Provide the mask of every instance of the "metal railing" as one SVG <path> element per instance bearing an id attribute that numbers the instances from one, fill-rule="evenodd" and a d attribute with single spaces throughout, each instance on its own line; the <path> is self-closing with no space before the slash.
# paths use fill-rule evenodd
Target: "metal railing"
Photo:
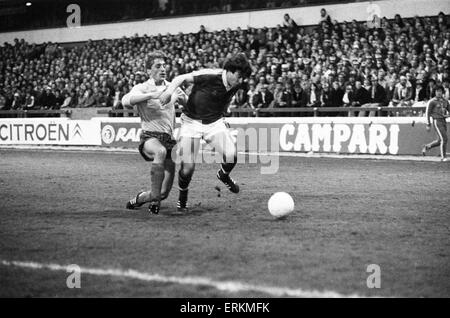
<path id="1" fill-rule="evenodd" d="M 409 107 L 363 107 L 365 108 L 357 107 L 319 107 L 285 108 L 264 108 L 260 109 L 244 108 L 231 109 L 229 115 L 231 116 L 245 114 L 250 117 L 276 116 L 276 114 L 284 114 L 289 113 L 292 117 L 296 114 L 314 117 L 330 115 L 331 113 L 338 114 L 343 114 L 347 115 L 351 112 L 355 112 L 358 114 L 361 112 L 370 113 L 371 111 L 376 113 L 376 117 L 379 117 L 386 113 L 390 115 L 405 114 L 414 114 L 426 111 L 426 107 Z M 119 117 L 126 114 L 129 115 L 137 116 L 138 114 L 137 110 L 132 109 L 128 110 L 122 109 L 109 110 L 106 109 L 102 110 L 98 110 L 97 113 L 107 115 L 110 117 Z M 180 114 L 181 110 L 177 109 L 175 113 Z"/>
<path id="2" fill-rule="evenodd" d="M 296 116 L 313 117 L 326 116 L 331 114 L 343 116 L 348 116 L 349 112 L 354 112 L 356 117 L 361 112 L 369 113 L 374 111 L 377 117 L 385 115 L 414 115 L 425 112 L 426 107 L 410 107 L 367 107 L 363 108 L 359 107 L 311 107 L 279 108 L 262 108 L 258 109 L 246 108 L 237 108 L 231 109 L 227 116 L 258 117 L 267 117 L 280 115 L 283 116 Z M 17 118 L 40 117 L 71 117 L 72 110 L 0 110 L 0 118 Z M 137 110 L 133 109 L 99 109 L 96 114 L 105 115 L 112 117 L 133 116 L 138 116 Z M 180 114 L 181 110 L 177 108 L 176 113 Z"/>
<path id="3" fill-rule="evenodd" d="M 61 115 L 65 115 L 65 117 L 70 117 L 72 112 L 71 110 L 0 110 L 0 118 L 10 117 L 15 118 L 39 117 L 61 117 Z"/>

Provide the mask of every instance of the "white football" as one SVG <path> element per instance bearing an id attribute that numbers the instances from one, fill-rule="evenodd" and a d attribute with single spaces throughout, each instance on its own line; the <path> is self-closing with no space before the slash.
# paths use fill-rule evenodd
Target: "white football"
<path id="1" fill-rule="evenodd" d="M 274 194 L 273 194 L 269 200 L 268 203 L 268 207 L 270 214 L 277 218 L 286 216 L 294 210 L 294 203 L 293 199 L 288 193 L 284 192 L 278 192 Z"/>

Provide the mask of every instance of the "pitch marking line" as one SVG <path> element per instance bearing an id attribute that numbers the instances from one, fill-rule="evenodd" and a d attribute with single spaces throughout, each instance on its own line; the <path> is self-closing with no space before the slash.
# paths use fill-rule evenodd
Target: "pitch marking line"
<path id="1" fill-rule="evenodd" d="M 363 297 L 355 294 L 345 295 L 331 291 L 310 291 L 299 289 L 294 289 L 283 287 L 267 286 L 250 284 L 234 281 L 216 281 L 209 278 L 190 276 L 185 277 L 167 276 L 142 272 L 131 270 L 107 269 L 80 267 L 81 274 L 87 274 L 99 276 L 108 276 L 135 279 L 148 282 L 171 283 L 182 285 L 207 286 L 223 291 L 231 293 L 244 292 L 258 292 L 267 294 L 274 297 L 284 297 L 289 296 L 294 297 L 317 298 L 356 298 Z M 68 266 L 53 264 L 46 264 L 34 262 L 26 262 L 1 260 L 0 264 L 11 267 L 17 267 L 29 269 L 40 270 L 63 271 L 67 272 Z"/>

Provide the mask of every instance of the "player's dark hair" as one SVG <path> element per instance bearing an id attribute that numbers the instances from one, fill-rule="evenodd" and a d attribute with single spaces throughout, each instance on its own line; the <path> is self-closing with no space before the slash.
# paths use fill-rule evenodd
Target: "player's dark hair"
<path id="1" fill-rule="evenodd" d="M 166 60 L 167 56 L 161 51 L 155 51 L 153 52 L 148 54 L 146 60 L 145 65 L 147 69 L 150 69 L 153 65 L 154 61 L 157 59 L 161 59 Z"/>
<path id="2" fill-rule="evenodd" d="M 438 91 L 444 92 L 444 89 L 442 85 L 437 85 L 435 88 L 435 92 Z"/>
<path id="3" fill-rule="evenodd" d="M 249 78 L 252 72 L 252 69 L 248 60 L 245 54 L 244 53 L 240 53 L 238 54 L 233 56 L 226 61 L 223 67 L 226 71 L 229 71 L 233 73 L 237 71 L 239 71 L 244 78 Z"/>

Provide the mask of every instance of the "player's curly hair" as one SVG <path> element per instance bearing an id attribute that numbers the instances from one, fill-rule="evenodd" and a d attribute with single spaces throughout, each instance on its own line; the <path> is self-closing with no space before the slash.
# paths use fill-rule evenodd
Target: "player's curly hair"
<path id="1" fill-rule="evenodd" d="M 444 87 L 442 85 L 439 85 L 435 86 L 434 90 L 435 92 L 438 91 L 444 92 Z"/>
<path id="2" fill-rule="evenodd" d="M 146 68 L 149 69 L 153 66 L 154 61 L 157 59 L 161 59 L 166 60 L 167 58 L 166 54 L 161 51 L 156 51 L 149 53 L 147 56 L 145 63 Z"/>
<path id="3" fill-rule="evenodd" d="M 239 71 L 244 78 L 249 78 L 252 73 L 252 69 L 248 60 L 245 54 L 244 53 L 240 53 L 231 57 L 226 61 L 225 62 L 223 68 L 227 71 L 229 71 L 233 73 L 237 71 Z"/>

